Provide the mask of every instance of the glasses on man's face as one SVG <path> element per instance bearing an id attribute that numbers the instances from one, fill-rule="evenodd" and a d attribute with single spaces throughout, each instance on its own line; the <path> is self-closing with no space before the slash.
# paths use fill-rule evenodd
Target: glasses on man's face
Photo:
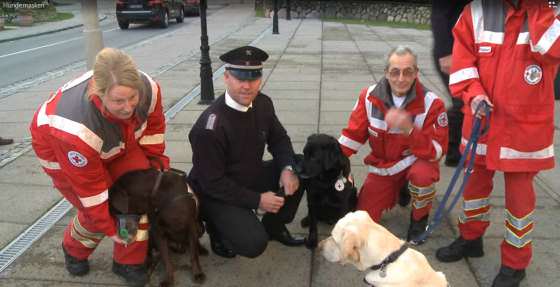
<path id="1" fill-rule="evenodd" d="M 389 70 L 388 73 L 391 78 L 397 78 L 401 75 L 405 78 L 409 78 L 414 77 L 417 70 L 416 69 L 416 68 L 409 67 L 402 70 L 395 68 Z"/>

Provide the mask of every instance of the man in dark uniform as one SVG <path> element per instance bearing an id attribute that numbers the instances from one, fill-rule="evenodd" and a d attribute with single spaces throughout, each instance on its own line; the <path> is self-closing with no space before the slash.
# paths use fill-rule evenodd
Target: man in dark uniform
<path id="1" fill-rule="evenodd" d="M 296 246 L 304 244 L 304 240 L 293 238 L 284 225 L 293 220 L 303 193 L 299 186 L 299 180 L 292 170 L 294 162 L 294 153 L 290 138 L 276 116 L 272 101 L 269 97 L 259 92 L 262 74 L 262 64 L 268 57 L 267 53 L 255 47 L 247 46 L 228 51 L 219 58 L 227 64 L 224 76 L 226 87 L 226 93 L 218 98 L 202 113 L 189 133 L 189 138 L 193 153 L 193 167 L 189 175 L 194 191 L 201 197 L 201 213 L 207 227 L 213 252 L 223 257 L 233 257 L 237 254 L 243 256 L 252 258 L 260 255 L 265 249 L 269 239 L 276 240 L 287 246 Z M 265 144 L 273 157 L 272 161 L 262 162 Z M 266 211 L 260 222 L 255 210 Z"/>
<path id="2" fill-rule="evenodd" d="M 451 66 L 451 57 L 453 45 L 453 40 L 452 30 L 457 20 L 463 9 L 471 0 L 456 0 L 452 1 L 446 0 L 434 0 L 432 4 L 431 22 L 432 32 L 434 40 L 433 57 L 437 71 L 446 87 L 449 83 L 449 70 Z M 452 107 L 447 111 L 449 126 L 449 139 L 447 152 L 445 162 L 446 166 L 457 166 L 461 156 L 459 149 L 461 143 L 463 116 L 461 109 L 464 106 L 462 100 L 452 97 Z"/>

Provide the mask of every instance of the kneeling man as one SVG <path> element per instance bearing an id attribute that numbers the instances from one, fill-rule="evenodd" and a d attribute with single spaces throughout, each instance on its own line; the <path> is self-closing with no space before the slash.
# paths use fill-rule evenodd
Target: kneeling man
<path id="1" fill-rule="evenodd" d="M 298 178 L 293 172 L 294 153 L 290 138 L 276 116 L 272 101 L 269 97 L 259 92 L 262 74 L 262 64 L 268 57 L 267 53 L 255 47 L 246 46 L 229 51 L 219 57 L 227 64 L 224 79 L 226 86 L 226 93 L 218 98 L 201 114 L 189 134 L 193 154 L 192 158 L 193 166 L 189 176 L 193 188 L 201 199 L 201 212 L 209 234 L 213 252 L 223 257 L 233 257 L 237 254 L 243 256 L 253 258 L 264 252 L 269 239 L 277 240 L 285 245 L 292 246 L 303 245 L 303 239 L 294 239 L 284 225 L 293 220 L 302 196 Z M 273 156 L 273 161 L 262 162 L 265 145 Z M 260 221 L 255 213 L 257 209 L 267 212 Z M 279 192 L 279 183 L 283 188 L 283 192 Z"/>

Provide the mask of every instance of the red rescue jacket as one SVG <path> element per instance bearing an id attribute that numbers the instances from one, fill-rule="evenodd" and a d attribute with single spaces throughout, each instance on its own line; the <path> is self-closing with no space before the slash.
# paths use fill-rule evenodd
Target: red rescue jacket
<path id="1" fill-rule="evenodd" d="M 448 121 L 443 101 L 433 93 L 425 89 L 417 78 L 401 107 L 413 116 L 414 128 L 410 135 L 405 135 L 399 130 L 389 129 L 384 119 L 385 113 L 394 106 L 388 81 L 384 78 L 378 84 L 362 90 L 358 100 L 350 116 L 347 127 L 343 129 L 339 141 L 345 155 L 349 156 L 357 152 L 362 145 L 368 140 L 372 151 L 364 158 L 364 163 L 369 166 L 369 172 L 384 176 L 388 176 L 396 174 L 411 166 L 419 158 L 431 161 L 439 161 L 447 149 L 448 139 Z"/>
<path id="2" fill-rule="evenodd" d="M 462 98 L 464 102 L 463 148 L 471 132 L 473 118 L 469 103 L 476 95 L 483 94 L 488 96 L 494 105 L 494 110 L 489 119 L 490 129 L 487 136 L 481 137 L 476 160 L 479 164 L 486 164 L 488 169 L 512 172 L 533 171 L 554 168 L 553 136 L 554 132 L 554 80 L 560 58 L 560 23 L 555 11 L 549 7 L 547 1 L 521 1 L 517 10 L 508 1 L 477 0 L 466 6 L 453 31 L 455 38 L 449 87 L 454 97 Z"/>
<path id="3" fill-rule="evenodd" d="M 116 233 L 115 223 L 108 210 L 108 190 L 114 180 L 129 170 L 148 168 L 150 164 L 145 157 L 136 157 L 119 160 L 133 149 L 140 149 L 146 156 L 157 158 L 168 169 L 169 159 L 164 154 L 165 145 L 164 141 L 165 123 L 159 85 L 146 74 L 141 73 L 145 86 L 140 102 L 137 107 L 135 116 L 127 120 L 118 120 L 105 111 L 99 98 L 95 95 L 90 99 L 87 92 L 93 73 L 89 71 L 80 77 L 64 85 L 45 102 L 35 114 L 30 127 L 33 148 L 44 170 L 52 177 L 55 187 L 71 190 L 79 200 L 80 206 L 76 206 L 94 221 L 99 231 L 111 236 Z"/>

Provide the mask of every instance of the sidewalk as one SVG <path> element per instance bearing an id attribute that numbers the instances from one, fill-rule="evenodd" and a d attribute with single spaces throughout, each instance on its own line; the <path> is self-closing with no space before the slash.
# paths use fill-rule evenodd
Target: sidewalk
<path id="1" fill-rule="evenodd" d="M 208 19 L 213 72 L 221 65 L 217 57 L 229 49 L 250 43 L 262 35 L 255 45 L 267 51 L 271 55 L 265 66 L 262 91 L 272 97 L 279 118 L 291 136 L 296 152 L 301 152 L 307 136 L 318 131 L 337 136 L 345 124 L 360 89 L 374 83 L 383 76 L 385 54 L 390 48 L 399 44 L 409 45 L 418 53 L 421 81 L 440 95 L 444 89 L 431 62 L 431 33 L 427 31 L 324 22 L 315 19 L 287 21 L 280 19 L 280 35 L 271 35 L 271 19 L 253 18 L 252 5 L 233 5 L 215 12 Z M 212 254 L 200 260 L 207 277 L 206 286 L 363 286 L 364 274 L 351 267 L 329 263 L 319 254 L 303 248 L 286 248 L 275 242 L 271 242 L 264 254 L 256 259 L 239 258 L 225 259 Z M 52 228 L 0 276 L 0 286 L 121 286 L 124 282 L 111 273 L 111 248 L 109 240 L 104 240 L 90 259 L 91 271 L 86 277 L 72 277 L 66 272 L 60 244 L 64 228 L 72 216 L 72 211 Z M 141 69 L 153 75 L 161 85 L 165 109 L 169 109 L 199 83 L 199 28 L 198 24 L 184 26 L 170 34 L 127 49 Z M 0 169 L 0 231 L 0 248 L 5 246 L 61 198 L 41 170 L 31 151 Z M 492 224 L 485 237 L 486 256 L 450 264 L 439 263 L 434 257 L 435 249 L 451 242 L 458 234 L 454 223 L 458 212 L 457 207 L 448 222 L 443 224 L 425 244 L 416 249 L 425 254 L 433 268 L 445 273 L 452 287 L 489 286 L 499 267 L 499 244 L 503 235 L 504 198 L 502 177 L 497 175 L 492 203 Z M 552 286 L 560 280 L 560 252 L 557 247 L 560 234 L 558 223 L 560 196 L 560 173 L 556 169 L 540 175 L 536 185 L 538 197 L 534 235 L 534 259 L 522 287 Z M 84 71 L 74 71 L 61 77 L 0 100 L 0 134 L 17 131 L 19 139 L 28 135 L 27 126 L 35 107 L 54 89 Z M 196 97 L 169 122 L 166 137 L 168 154 L 174 167 L 187 170 L 191 168 L 191 152 L 187 137 L 190 128 L 205 107 L 198 105 Z M 406 236 L 410 209 L 397 207 L 384 216 L 382 223 L 398 237 Z M 177 286 L 192 284 L 188 256 L 175 255 Z M 359 186 L 367 173 L 361 161 L 368 150 L 364 148 L 352 160 L 353 173 Z M 289 227 L 292 232 L 305 236 L 306 232 L 298 223 L 307 211 L 303 201 L 295 220 Z M 438 199 L 443 195 L 453 170 L 442 165 Z M 219 76 L 214 85 L 217 98 L 224 90 L 223 80 Z M 152 277 L 151 286 L 156 286 L 163 273 L 161 267 Z M 323 237 L 329 234 L 329 227 L 321 224 L 320 231 Z M 201 241 L 209 250 L 209 242 L 206 234 Z M 185 39 L 185 45 L 173 45 L 178 39 Z M 157 53 L 163 46 L 167 49 L 165 54 Z"/>

